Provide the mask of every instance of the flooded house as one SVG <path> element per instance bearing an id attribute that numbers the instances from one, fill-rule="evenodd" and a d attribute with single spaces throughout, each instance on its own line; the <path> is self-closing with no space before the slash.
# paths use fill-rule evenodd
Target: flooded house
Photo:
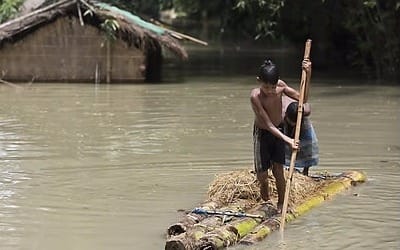
<path id="1" fill-rule="evenodd" d="M 35 81 L 42 82 L 127 82 L 156 82 L 161 80 L 162 74 L 163 54 L 168 53 L 181 60 L 187 59 L 187 53 L 177 38 L 183 38 L 170 30 L 150 23 L 131 13 L 108 4 L 87 0 L 64 0 L 39 8 L 0 25 L 0 79 L 8 81 L 23 82 Z"/>

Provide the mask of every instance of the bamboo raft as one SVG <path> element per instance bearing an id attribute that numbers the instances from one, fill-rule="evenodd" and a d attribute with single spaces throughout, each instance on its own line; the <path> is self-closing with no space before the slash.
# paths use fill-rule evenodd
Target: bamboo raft
<path id="1" fill-rule="evenodd" d="M 272 232 L 280 228 L 281 214 L 277 214 L 276 207 L 277 194 L 273 177 L 269 178 L 271 191 L 272 203 L 263 203 L 259 194 L 259 186 L 254 174 L 248 170 L 239 170 L 216 176 L 215 180 L 210 184 L 208 192 L 208 199 L 198 207 L 184 214 L 180 220 L 167 228 L 165 250 L 212 250 L 221 249 L 238 244 L 251 245 L 264 239 Z M 361 171 L 350 171 L 334 175 L 326 173 L 308 177 L 294 172 L 289 197 L 289 208 L 285 218 L 287 223 L 304 214 L 320 204 L 352 186 L 366 181 L 366 177 Z"/>

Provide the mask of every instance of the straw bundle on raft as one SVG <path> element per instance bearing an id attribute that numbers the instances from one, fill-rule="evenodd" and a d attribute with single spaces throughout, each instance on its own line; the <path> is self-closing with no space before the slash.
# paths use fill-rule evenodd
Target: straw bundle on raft
<path id="1" fill-rule="evenodd" d="M 244 216 L 221 216 L 202 214 L 198 214 L 191 212 L 187 213 L 179 222 L 170 226 L 167 231 L 167 238 L 165 249 L 171 250 L 212 249 L 221 249 L 238 243 L 245 244 L 252 244 L 263 239 L 272 231 L 280 227 L 280 214 L 277 214 L 276 209 L 277 194 L 275 186 L 275 179 L 270 176 L 270 195 L 273 204 L 263 202 L 260 196 L 259 184 L 254 174 L 248 170 L 239 170 L 223 174 L 217 175 L 213 182 L 209 185 L 208 198 L 199 208 L 211 211 L 227 211 L 247 215 L 251 215 L 254 217 Z M 289 208 L 298 208 L 298 212 L 288 213 L 287 220 L 299 215 L 317 203 L 314 201 L 320 201 L 320 198 L 311 198 L 320 193 L 322 196 L 322 200 L 327 198 L 332 191 L 325 191 L 326 187 L 332 189 L 329 185 L 337 180 L 321 179 L 313 179 L 294 172 L 291 188 L 289 203 Z M 342 178 L 352 184 L 353 175 L 350 173 Z M 313 202 L 309 205 L 305 206 L 305 200 Z M 336 184 L 334 190 L 340 190 Z M 346 187 L 346 185 L 339 184 L 340 187 Z M 260 214 L 262 218 L 255 216 Z M 358 179 L 363 178 L 356 176 Z"/>

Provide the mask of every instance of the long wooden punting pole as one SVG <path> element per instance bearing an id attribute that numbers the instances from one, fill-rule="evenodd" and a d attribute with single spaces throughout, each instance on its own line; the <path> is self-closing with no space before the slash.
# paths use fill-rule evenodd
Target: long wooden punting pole
<path id="1" fill-rule="evenodd" d="M 303 68 L 302 71 L 300 86 L 300 95 L 298 105 L 298 113 L 296 125 L 295 130 L 295 135 L 294 140 L 299 142 L 300 131 L 303 112 L 303 104 L 305 95 L 305 91 L 307 86 L 309 77 L 307 77 L 307 73 Z M 290 188 L 293 175 L 294 168 L 298 150 L 292 150 L 291 160 L 289 170 L 289 174 L 286 183 L 286 188 L 282 212 L 280 228 L 281 233 L 283 233 L 285 223 L 288 204 Z M 304 59 L 309 59 L 310 55 L 311 45 L 311 39 L 307 39 L 305 46 Z"/>

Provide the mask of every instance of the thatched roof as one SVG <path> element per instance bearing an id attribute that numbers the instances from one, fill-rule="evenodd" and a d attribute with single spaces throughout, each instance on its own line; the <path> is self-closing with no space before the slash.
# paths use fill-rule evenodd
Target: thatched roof
<path id="1" fill-rule="evenodd" d="M 169 49 L 181 58 L 187 58 L 187 54 L 185 50 L 170 30 L 164 28 L 145 21 L 139 17 L 113 6 L 91 0 L 61 0 L 58 2 L 36 10 L 28 14 L 16 18 L 0 25 L 0 47 L 5 41 L 14 42 L 42 26 L 46 25 L 63 16 L 74 16 L 79 19 L 82 25 L 93 25 L 100 29 L 103 23 L 107 20 L 112 20 L 117 22 L 117 29 L 115 35 L 129 44 L 143 49 L 147 48 L 151 49 L 151 47 L 158 44 Z"/>

